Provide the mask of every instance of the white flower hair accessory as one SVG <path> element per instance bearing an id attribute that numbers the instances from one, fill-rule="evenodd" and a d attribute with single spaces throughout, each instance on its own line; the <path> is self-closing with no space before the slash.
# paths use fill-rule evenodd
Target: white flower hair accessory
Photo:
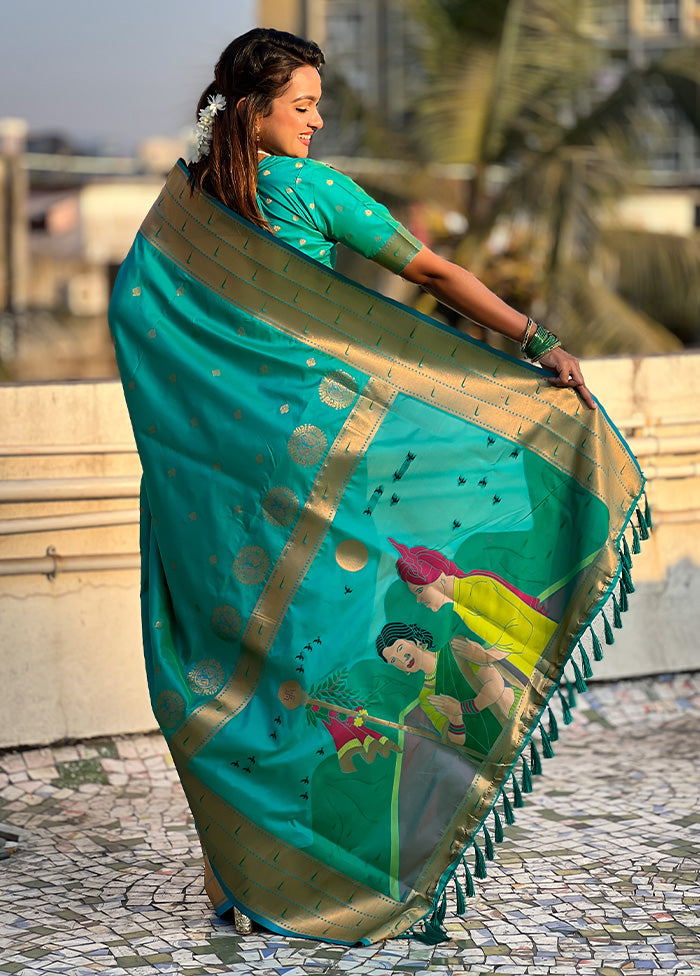
<path id="1" fill-rule="evenodd" d="M 198 162 L 209 154 L 211 146 L 213 122 L 217 114 L 224 111 L 226 107 L 226 98 L 220 93 L 208 96 L 207 105 L 200 109 L 194 135 L 194 149 L 193 162 Z"/>

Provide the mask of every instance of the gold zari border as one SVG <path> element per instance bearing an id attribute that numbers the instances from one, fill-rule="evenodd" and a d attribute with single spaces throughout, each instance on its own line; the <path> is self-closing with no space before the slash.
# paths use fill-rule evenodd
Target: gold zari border
<path id="1" fill-rule="evenodd" d="M 186 760 L 191 759 L 250 701 L 262 676 L 267 654 L 273 643 L 286 611 L 321 545 L 336 512 L 346 486 L 380 426 L 395 395 L 387 385 L 376 380 L 369 380 L 322 463 L 300 516 L 268 579 L 241 637 L 241 653 L 231 677 L 220 692 L 193 711 L 170 739 L 169 746 Z"/>
<path id="2" fill-rule="evenodd" d="M 226 882 L 251 912 L 292 933 L 302 932 L 309 937 L 351 944 L 364 939 L 377 940 L 396 936 L 420 919 L 429 908 L 429 901 L 416 893 L 411 899 L 411 907 L 376 891 L 337 871 L 315 858 L 283 842 L 243 815 L 209 788 L 189 769 L 178 764 L 178 769 L 210 866 L 227 878 Z M 220 887 L 214 883 L 214 894 Z"/>

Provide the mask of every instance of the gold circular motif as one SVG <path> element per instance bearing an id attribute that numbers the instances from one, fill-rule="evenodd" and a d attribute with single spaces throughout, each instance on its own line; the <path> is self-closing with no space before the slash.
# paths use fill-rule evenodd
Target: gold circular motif
<path id="1" fill-rule="evenodd" d="M 353 402 L 357 394 L 357 384 L 351 375 L 341 370 L 334 370 L 326 375 L 322 380 L 319 386 L 319 394 L 321 401 L 337 410 L 348 408 Z"/>
<path id="2" fill-rule="evenodd" d="M 216 636 L 223 640 L 232 642 L 236 640 L 240 633 L 242 628 L 242 618 L 238 611 L 232 607 L 227 605 L 220 605 L 215 608 L 212 614 L 210 625 L 212 630 Z"/>
<path id="3" fill-rule="evenodd" d="M 245 585 L 258 585 L 264 581 L 270 571 L 270 561 L 266 552 L 260 546 L 247 546 L 240 550 L 233 563 L 233 572 L 238 580 Z"/>
<path id="4" fill-rule="evenodd" d="M 170 729 L 179 724 L 183 720 L 185 712 L 185 705 L 184 700 L 180 694 L 171 690 L 164 690 L 157 696 L 154 708 L 154 713 L 159 724 L 162 728 Z"/>
<path id="5" fill-rule="evenodd" d="M 281 486 L 271 488 L 266 495 L 262 503 L 263 514 L 268 521 L 275 525 L 287 527 L 294 521 L 298 513 L 300 505 L 299 499 L 291 489 Z"/>
<path id="6" fill-rule="evenodd" d="M 313 425 L 307 424 L 299 426 L 295 429 L 288 441 L 288 452 L 293 461 L 304 467 L 315 465 L 321 460 L 327 449 L 327 437 L 321 429 Z"/>
<path id="7" fill-rule="evenodd" d="M 208 695 L 216 695 L 222 687 L 225 681 L 225 675 L 222 665 L 215 659 L 211 658 L 198 661 L 187 674 L 187 684 L 195 694 Z"/>
<path id="8" fill-rule="evenodd" d="M 341 568 L 349 572 L 357 572 L 361 570 L 366 566 L 369 554 L 366 546 L 360 541 L 356 539 L 346 539 L 337 546 L 335 554 L 336 561 Z"/>

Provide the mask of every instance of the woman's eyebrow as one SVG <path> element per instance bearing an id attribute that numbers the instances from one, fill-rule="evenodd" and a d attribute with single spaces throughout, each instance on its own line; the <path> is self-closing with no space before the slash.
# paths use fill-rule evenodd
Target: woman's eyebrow
<path id="1" fill-rule="evenodd" d="M 293 102 L 308 100 L 313 101 L 317 101 L 318 99 L 314 98 L 316 97 L 312 95 L 301 95 L 294 99 L 293 98 Z"/>

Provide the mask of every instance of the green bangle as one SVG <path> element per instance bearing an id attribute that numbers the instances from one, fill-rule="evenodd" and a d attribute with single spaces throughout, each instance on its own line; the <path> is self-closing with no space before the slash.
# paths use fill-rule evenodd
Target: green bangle
<path id="1" fill-rule="evenodd" d="M 523 354 L 532 362 L 538 362 L 548 353 L 561 346 L 561 342 L 558 337 L 549 331 L 541 325 L 537 325 L 535 331 L 523 346 Z"/>

